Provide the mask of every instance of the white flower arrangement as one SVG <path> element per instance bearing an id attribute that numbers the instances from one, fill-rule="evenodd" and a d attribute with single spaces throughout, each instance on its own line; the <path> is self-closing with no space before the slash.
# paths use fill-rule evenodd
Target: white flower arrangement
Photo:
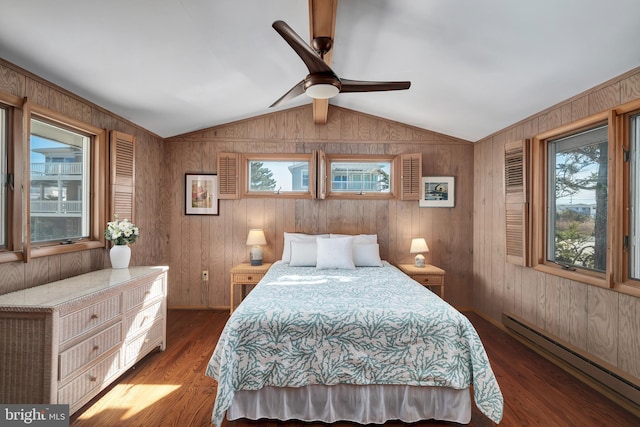
<path id="1" fill-rule="evenodd" d="M 139 228 L 134 224 L 125 219 L 119 222 L 116 216 L 114 221 L 107 223 L 107 228 L 104 233 L 106 239 L 113 242 L 116 245 L 122 245 L 131 244 L 135 242 L 139 235 Z"/>

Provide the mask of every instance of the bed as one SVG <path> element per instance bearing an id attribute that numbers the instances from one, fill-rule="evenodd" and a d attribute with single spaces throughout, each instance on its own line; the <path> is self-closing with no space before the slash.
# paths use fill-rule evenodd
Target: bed
<path id="1" fill-rule="evenodd" d="M 499 424 L 503 410 L 503 398 L 480 339 L 468 319 L 434 294 L 379 257 L 376 244 L 366 243 L 367 251 L 353 242 L 363 242 L 352 236 L 315 236 L 315 246 L 287 242 L 286 235 L 282 260 L 275 262 L 264 277 L 233 313 L 227 322 L 206 369 L 206 374 L 219 382 L 212 417 L 213 425 L 220 426 L 226 413 L 228 419 L 268 419 L 334 422 L 340 420 L 366 424 L 397 420 L 408 422 L 430 419 L 468 423 L 471 417 L 471 384 L 476 407 L 493 421 Z"/>

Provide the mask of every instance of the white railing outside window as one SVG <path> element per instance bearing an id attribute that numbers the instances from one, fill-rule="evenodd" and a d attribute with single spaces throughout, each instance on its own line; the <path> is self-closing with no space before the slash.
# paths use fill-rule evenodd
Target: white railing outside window
<path id="1" fill-rule="evenodd" d="M 72 162 L 68 163 L 31 163 L 31 177 L 44 176 L 55 176 L 82 175 L 83 171 L 83 164 L 80 162 Z"/>
<path id="2" fill-rule="evenodd" d="M 39 200 L 31 200 L 30 205 L 32 214 L 52 213 L 59 214 L 78 214 L 82 213 L 82 201 L 68 201 L 46 200 L 45 201 Z"/>

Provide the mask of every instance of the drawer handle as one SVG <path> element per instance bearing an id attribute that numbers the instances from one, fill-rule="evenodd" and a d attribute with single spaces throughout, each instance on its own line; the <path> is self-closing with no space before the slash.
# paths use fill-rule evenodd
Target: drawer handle
<path id="1" fill-rule="evenodd" d="M 98 315 L 94 313 L 94 315 L 93 313 L 90 317 L 90 319 L 94 320 L 92 319 L 98 319 Z"/>
<path id="2" fill-rule="evenodd" d="M 151 293 L 151 292 L 152 291 L 148 290 L 143 294 L 148 295 L 152 294 Z"/>
<path id="3" fill-rule="evenodd" d="M 427 282 L 429 282 L 429 278 L 425 278 L 424 280 L 425 284 Z"/>
<path id="4" fill-rule="evenodd" d="M 252 276 L 248 276 L 248 280 L 253 280 L 253 277 Z"/>
<path id="5" fill-rule="evenodd" d="M 92 349 L 94 351 L 98 351 L 99 349 L 99 345 L 94 345 Z"/>
<path id="6" fill-rule="evenodd" d="M 97 381 L 97 377 L 92 375 L 89 378 L 91 382 L 95 382 Z"/>

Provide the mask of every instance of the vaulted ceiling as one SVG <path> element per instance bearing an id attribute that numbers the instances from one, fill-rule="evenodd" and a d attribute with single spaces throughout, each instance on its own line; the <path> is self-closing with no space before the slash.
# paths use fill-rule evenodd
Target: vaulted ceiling
<path id="1" fill-rule="evenodd" d="M 330 55 L 331 67 L 342 78 L 361 80 L 410 80 L 411 88 L 404 91 L 338 94 L 329 103 L 473 141 L 640 65 L 640 3 L 636 0 L 551 0 L 522 1 L 504 0 L 336 0 L 334 45 Z M 333 0 L 32 0 L 26 1 L 0 0 L 0 57 L 30 71 L 164 137 L 171 136 L 274 111 L 268 107 L 309 73 L 302 61 L 271 25 L 276 20 L 284 20 L 305 40 L 310 42 L 314 13 L 327 26 L 326 10 L 331 11 Z M 303 94 L 275 111 L 313 102 Z"/>

